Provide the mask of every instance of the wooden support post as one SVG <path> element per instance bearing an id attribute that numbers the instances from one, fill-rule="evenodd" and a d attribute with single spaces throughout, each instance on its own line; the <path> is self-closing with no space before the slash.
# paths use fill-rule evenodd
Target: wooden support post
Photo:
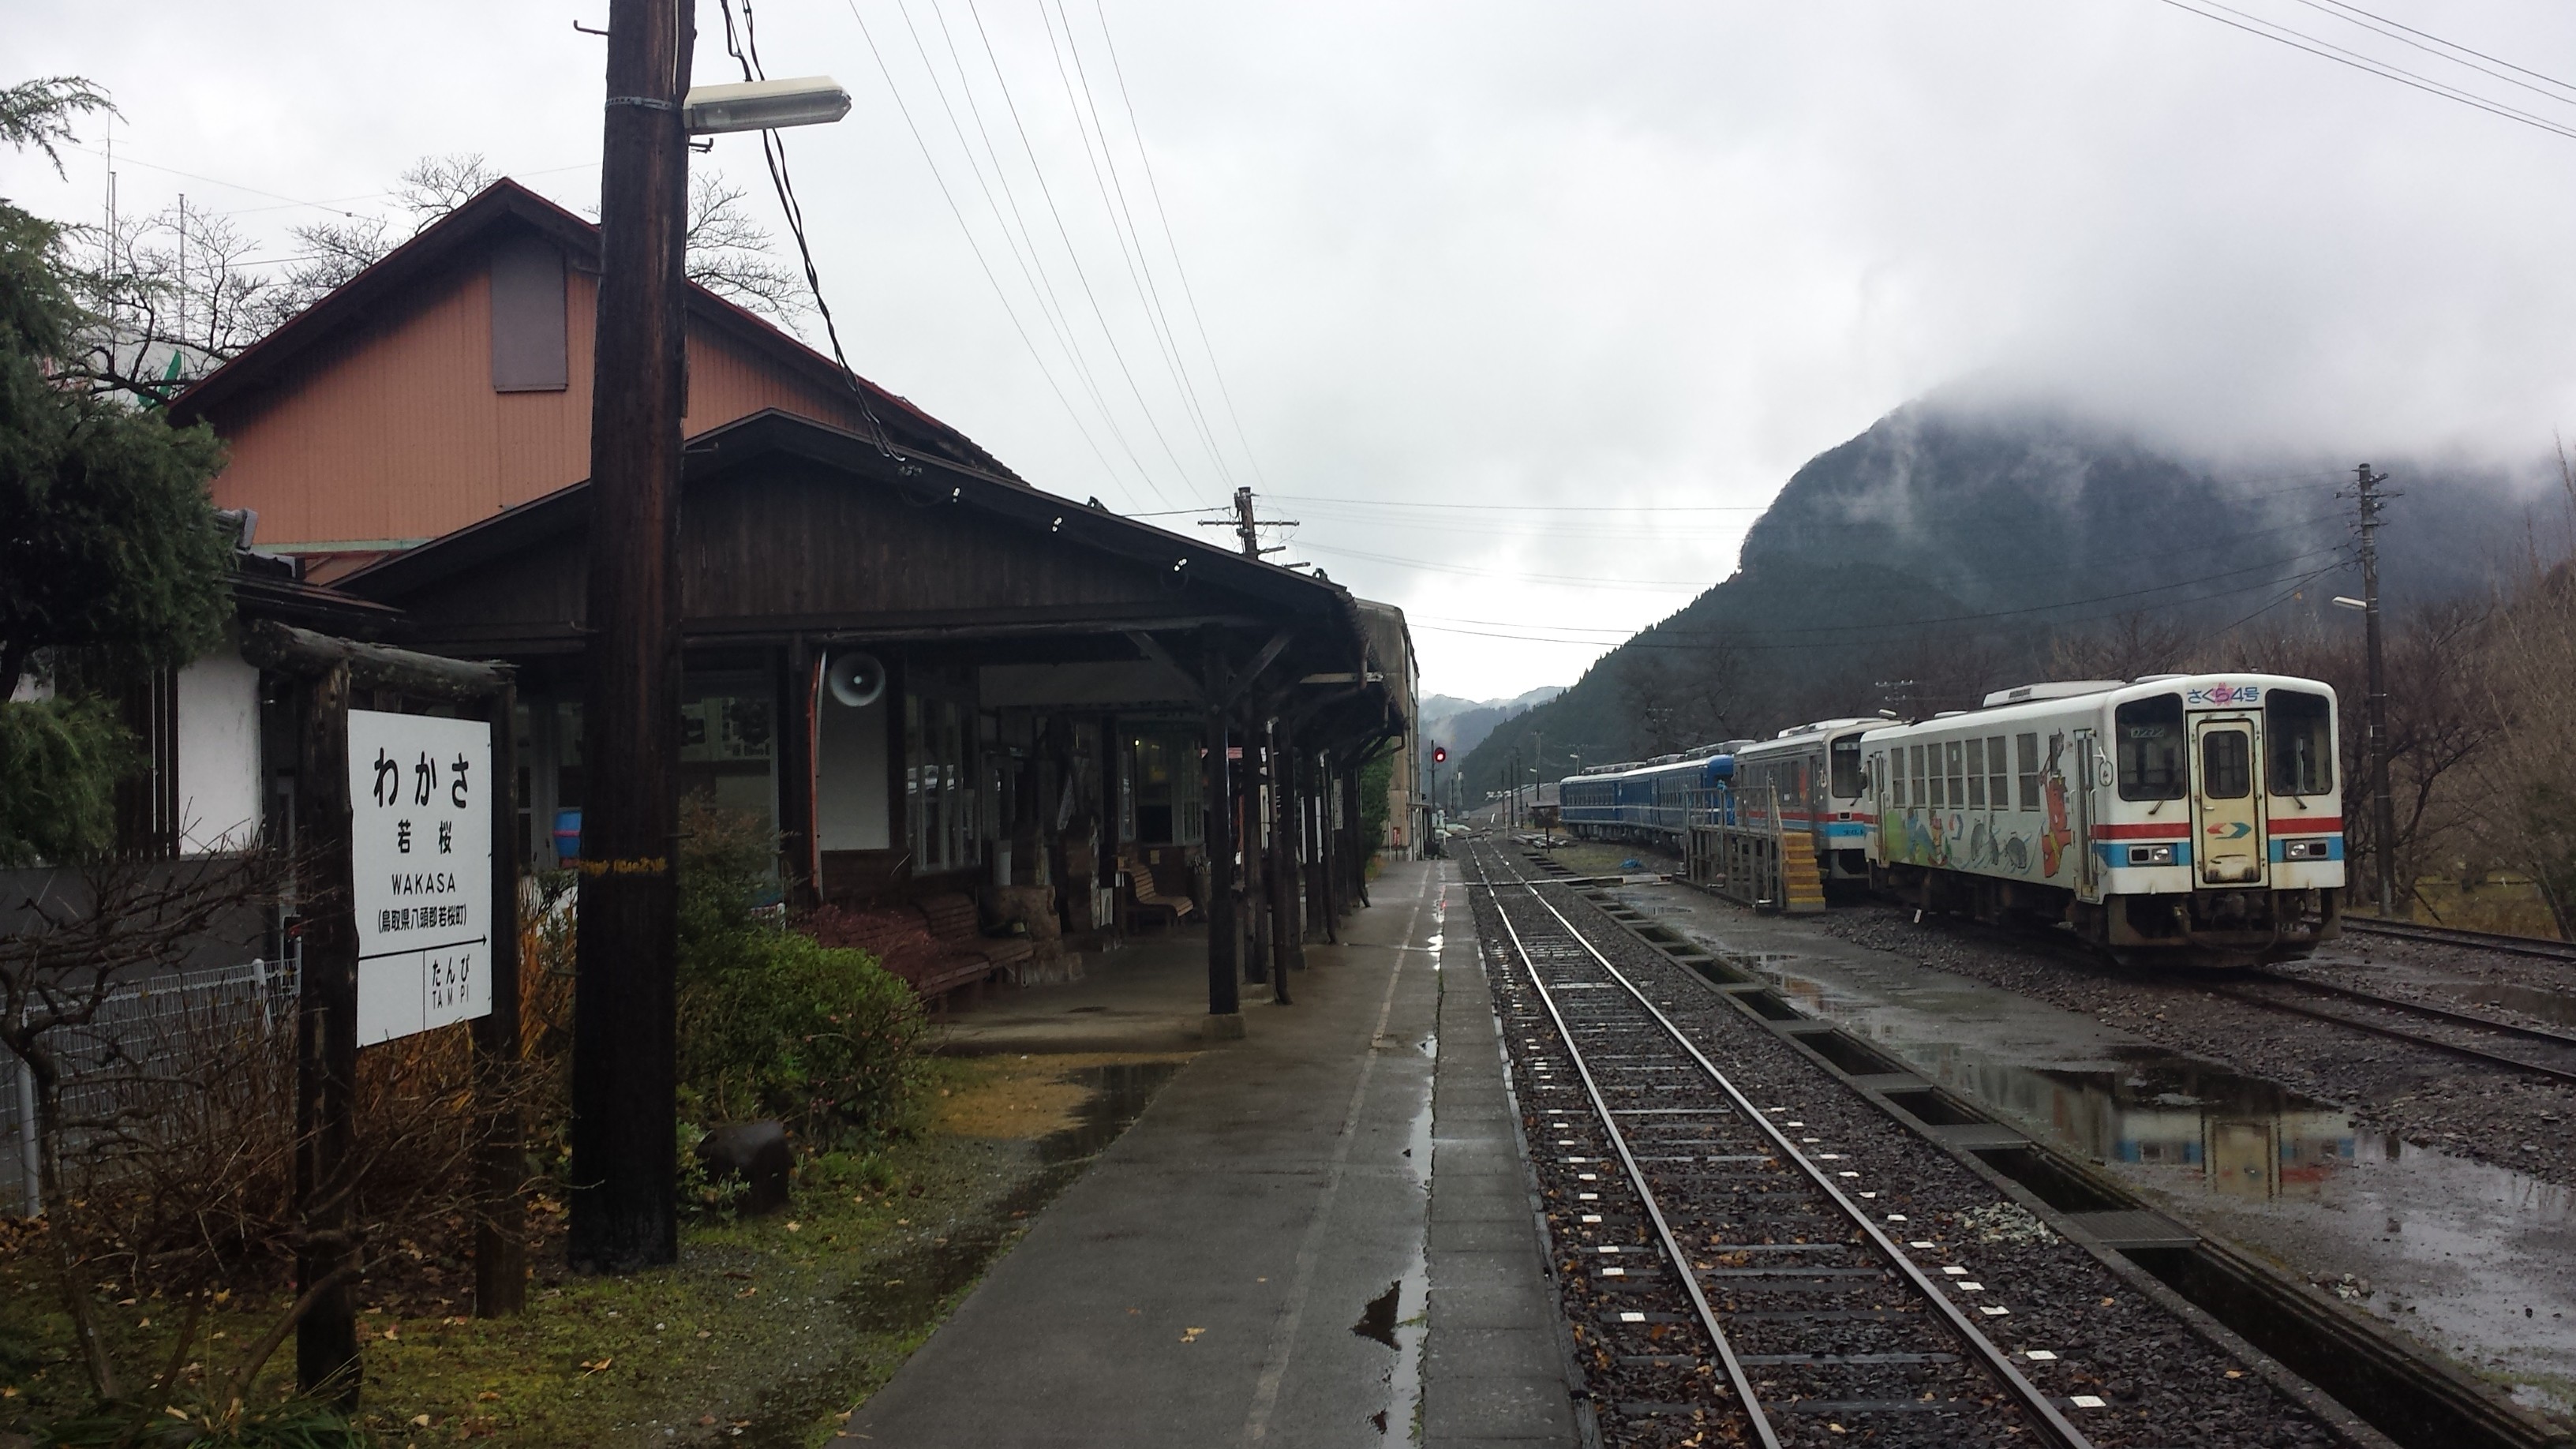
<path id="1" fill-rule="evenodd" d="M 1289 1003 L 1289 973 L 1304 966 L 1296 842 L 1298 811 L 1293 733 L 1286 720 L 1272 720 L 1269 735 L 1272 810 L 1267 850 L 1269 855 L 1271 936 L 1277 980 L 1276 995 L 1281 1004 Z"/>
<path id="2" fill-rule="evenodd" d="M 801 910 L 820 904 L 821 877 L 817 828 L 817 651 L 800 635 L 783 652 L 779 661 L 775 734 L 779 753 L 780 849 L 788 899 Z"/>
<path id="3" fill-rule="evenodd" d="M 1228 734 L 1226 714 L 1213 708 L 1204 717 L 1202 772 L 1203 844 L 1208 862 L 1207 931 L 1209 1014 L 1239 1020 L 1240 1008 L 1232 848 L 1233 826 L 1227 758 Z"/>
<path id="4" fill-rule="evenodd" d="M 1328 753 L 1319 759 L 1320 800 L 1317 815 L 1317 832 L 1320 861 L 1318 873 L 1321 883 L 1323 938 L 1329 943 L 1338 944 L 1342 894 L 1339 877 L 1340 861 L 1336 808 L 1339 797 L 1338 775 L 1333 754 Z"/>
<path id="5" fill-rule="evenodd" d="M 515 686 L 505 685 L 488 701 L 493 779 L 491 839 L 494 856 L 488 945 L 490 1011 L 471 1023 L 476 1086 L 484 1100 L 480 1110 L 482 1141 L 478 1170 L 483 1210 L 477 1222 L 474 1252 L 476 1317 L 491 1318 L 513 1315 L 524 1309 L 526 1276 L 524 1186 L 528 1177 L 522 1122 L 513 1104 L 523 1063 L 522 1044 L 516 704 Z"/>
<path id="6" fill-rule="evenodd" d="M 352 826 L 347 755 L 350 667 L 341 661 L 298 683 L 297 832 L 306 868 L 298 890 L 301 968 L 297 1022 L 298 1062 L 296 1188 L 300 1213 L 295 1282 L 299 1293 L 316 1295 L 296 1330 L 298 1386 L 306 1393 L 326 1392 L 343 1408 L 356 1407 L 360 1369 L 350 1281 L 356 1268 L 346 1177 L 352 1142 L 351 1106 L 356 1065 L 357 935 L 351 896 Z"/>
<path id="7" fill-rule="evenodd" d="M 1266 985 L 1270 981 L 1266 901 L 1266 873 L 1260 820 L 1266 774 L 1261 742 L 1265 733 L 1247 708 L 1234 722 L 1234 733 L 1242 743 L 1242 768 L 1235 773 L 1236 797 L 1231 839 L 1241 861 L 1241 903 L 1243 940 L 1243 979 L 1247 984 Z"/>

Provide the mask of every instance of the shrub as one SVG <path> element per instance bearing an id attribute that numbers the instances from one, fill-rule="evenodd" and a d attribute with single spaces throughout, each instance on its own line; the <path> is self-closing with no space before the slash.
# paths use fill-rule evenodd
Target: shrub
<path id="1" fill-rule="evenodd" d="M 924 1022 L 920 1004 L 908 984 L 884 971 L 864 951 L 824 946 L 800 933 L 755 926 L 739 936 L 719 967 L 683 984 L 681 1002 L 681 1073 L 688 1112 L 709 1123 L 777 1116 L 808 1142 L 851 1145 L 883 1138 L 899 1120 L 919 1080 Z"/>
<path id="2" fill-rule="evenodd" d="M 755 907 L 769 888 L 774 839 L 755 820 L 696 798 L 684 808 L 681 857 L 679 1048 L 683 1115 L 708 1124 L 776 1116 L 809 1143 L 854 1146 L 881 1139 L 895 1128 L 919 1082 L 924 1017 L 914 992 L 862 950 L 829 947 L 761 918 Z"/>

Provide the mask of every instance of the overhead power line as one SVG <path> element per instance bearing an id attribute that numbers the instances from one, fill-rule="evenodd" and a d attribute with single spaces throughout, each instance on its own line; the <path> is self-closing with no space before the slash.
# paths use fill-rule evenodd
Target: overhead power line
<path id="1" fill-rule="evenodd" d="M 901 12 L 927 73 L 1006 244 L 1031 291 L 1038 310 L 1077 379 L 1149 492 L 1167 502 L 1135 451 L 1101 393 L 1097 379 L 1068 330 L 1060 303 L 1026 232 L 1025 221 L 1015 235 L 994 197 L 994 184 L 1000 185 L 1015 217 L 1019 214 L 1017 197 L 995 151 L 942 9 L 933 1 L 933 11 L 979 135 L 983 136 L 985 155 L 992 163 L 993 177 L 987 180 L 984 165 L 967 139 L 935 66 L 931 62 L 907 6 Z M 941 191 L 996 295 L 1039 370 L 1109 477 L 1118 475 L 1030 335 L 1013 302 L 984 253 L 973 227 L 968 223 L 926 141 L 911 116 L 881 54 L 876 54 L 878 63 Z M 874 53 L 874 40 L 862 18 L 858 22 Z"/>
<path id="2" fill-rule="evenodd" d="M 2358 52 L 2307 33 L 2212 0 L 2158 0 L 2165 5 L 2448 100 L 2569 139 L 2576 139 L 2576 126 L 2563 124 Z"/>
<path id="3" fill-rule="evenodd" d="M 1169 254 L 1211 374 L 1224 403 L 1238 443 L 1259 484 L 1267 486 L 1221 368 L 1183 262 L 1141 128 L 1101 2 L 1094 0 L 1094 10 L 1132 135 L 1136 138 L 1139 160 Z"/>

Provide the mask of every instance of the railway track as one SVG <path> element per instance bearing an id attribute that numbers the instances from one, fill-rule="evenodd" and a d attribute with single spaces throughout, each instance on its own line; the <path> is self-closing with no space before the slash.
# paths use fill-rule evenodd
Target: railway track
<path id="1" fill-rule="evenodd" d="M 1972 1266 L 1954 1262 L 1897 1214 L 1874 1214 L 1840 1184 L 1853 1175 L 1778 1109 L 1758 1106 L 1530 880 L 1484 849 L 1474 863 L 1500 921 L 1510 960 L 1496 991 L 1507 1029 L 1532 1081 L 1533 1152 L 1573 1177 L 1580 1239 L 1558 1244 L 1571 1272 L 1586 1274 L 1612 1308 L 1576 1332 L 1617 1367 L 1628 1397 L 1606 1404 L 1625 1441 L 1706 1443 L 1681 1431 L 1714 1428 L 1721 1439 L 1766 1446 L 1863 1442 L 1891 1445 L 2052 1444 L 2090 1449 L 2090 1441 L 1977 1325 L 2007 1310 L 1980 1300 Z"/>
<path id="2" fill-rule="evenodd" d="M 2406 921 L 2343 917 L 2342 925 L 2346 931 L 2394 938 L 2474 948 L 2535 958 L 2576 963 L 2576 943 L 2550 941 L 2537 938 Z"/>
<path id="3" fill-rule="evenodd" d="M 2235 982 L 2206 984 L 2203 989 L 2249 1004 L 2427 1048 L 2456 1058 L 2576 1084 L 2576 1035 L 2528 1026 L 2309 978 L 2258 971 L 2245 974 Z M 2365 1013 L 2411 1018 L 2454 1034 L 2446 1036 L 2400 1026 Z M 2293 999 L 2299 993 L 2339 1004 L 2334 1008 Z M 2508 1043 L 2517 1048 L 2512 1054 L 2495 1048 Z"/>

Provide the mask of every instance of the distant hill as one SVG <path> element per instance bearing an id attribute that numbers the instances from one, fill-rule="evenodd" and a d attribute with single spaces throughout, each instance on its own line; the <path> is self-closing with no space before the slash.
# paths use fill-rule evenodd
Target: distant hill
<path id="1" fill-rule="evenodd" d="M 1563 694 L 1566 686 L 1543 686 L 1509 699 L 1473 701 L 1442 695 L 1429 695 L 1420 700 L 1421 734 L 1426 741 L 1447 746 L 1453 757 L 1463 755 L 1485 741 L 1499 724 Z"/>
<path id="2" fill-rule="evenodd" d="M 1632 759 L 1730 737 L 1761 737 L 1789 723 L 1893 708 L 1908 715 L 1971 705 L 1988 690 L 2047 676 L 2052 653 L 2079 644 L 2116 663 L 2123 635 L 2148 654 L 2157 638 L 2205 637 L 2235 625 L 2307 628 L 2332 594 L 2358 591 L 2349 556 L 2349 466 L 2310 460 L 2222 477 L 2115 428 L 2046 407 L 1972 407 L 1937 398 L 1906 405 L 1800 468 L 1748 534 L 1736 573 L 1599 661 L 1572 686 L 1472 752 L 1463 764 L 1471 791 L 1500 787 L 1509 747 L 1543 735 L 1551 778 L 1573 764 Z M 2374 459 L 2406 496 L 2391 506 L 2382 540 L 2384 593 L 2395 607 L 2477 591 L 2521 528 L 2522 506 L 2501 474 Z"/>

